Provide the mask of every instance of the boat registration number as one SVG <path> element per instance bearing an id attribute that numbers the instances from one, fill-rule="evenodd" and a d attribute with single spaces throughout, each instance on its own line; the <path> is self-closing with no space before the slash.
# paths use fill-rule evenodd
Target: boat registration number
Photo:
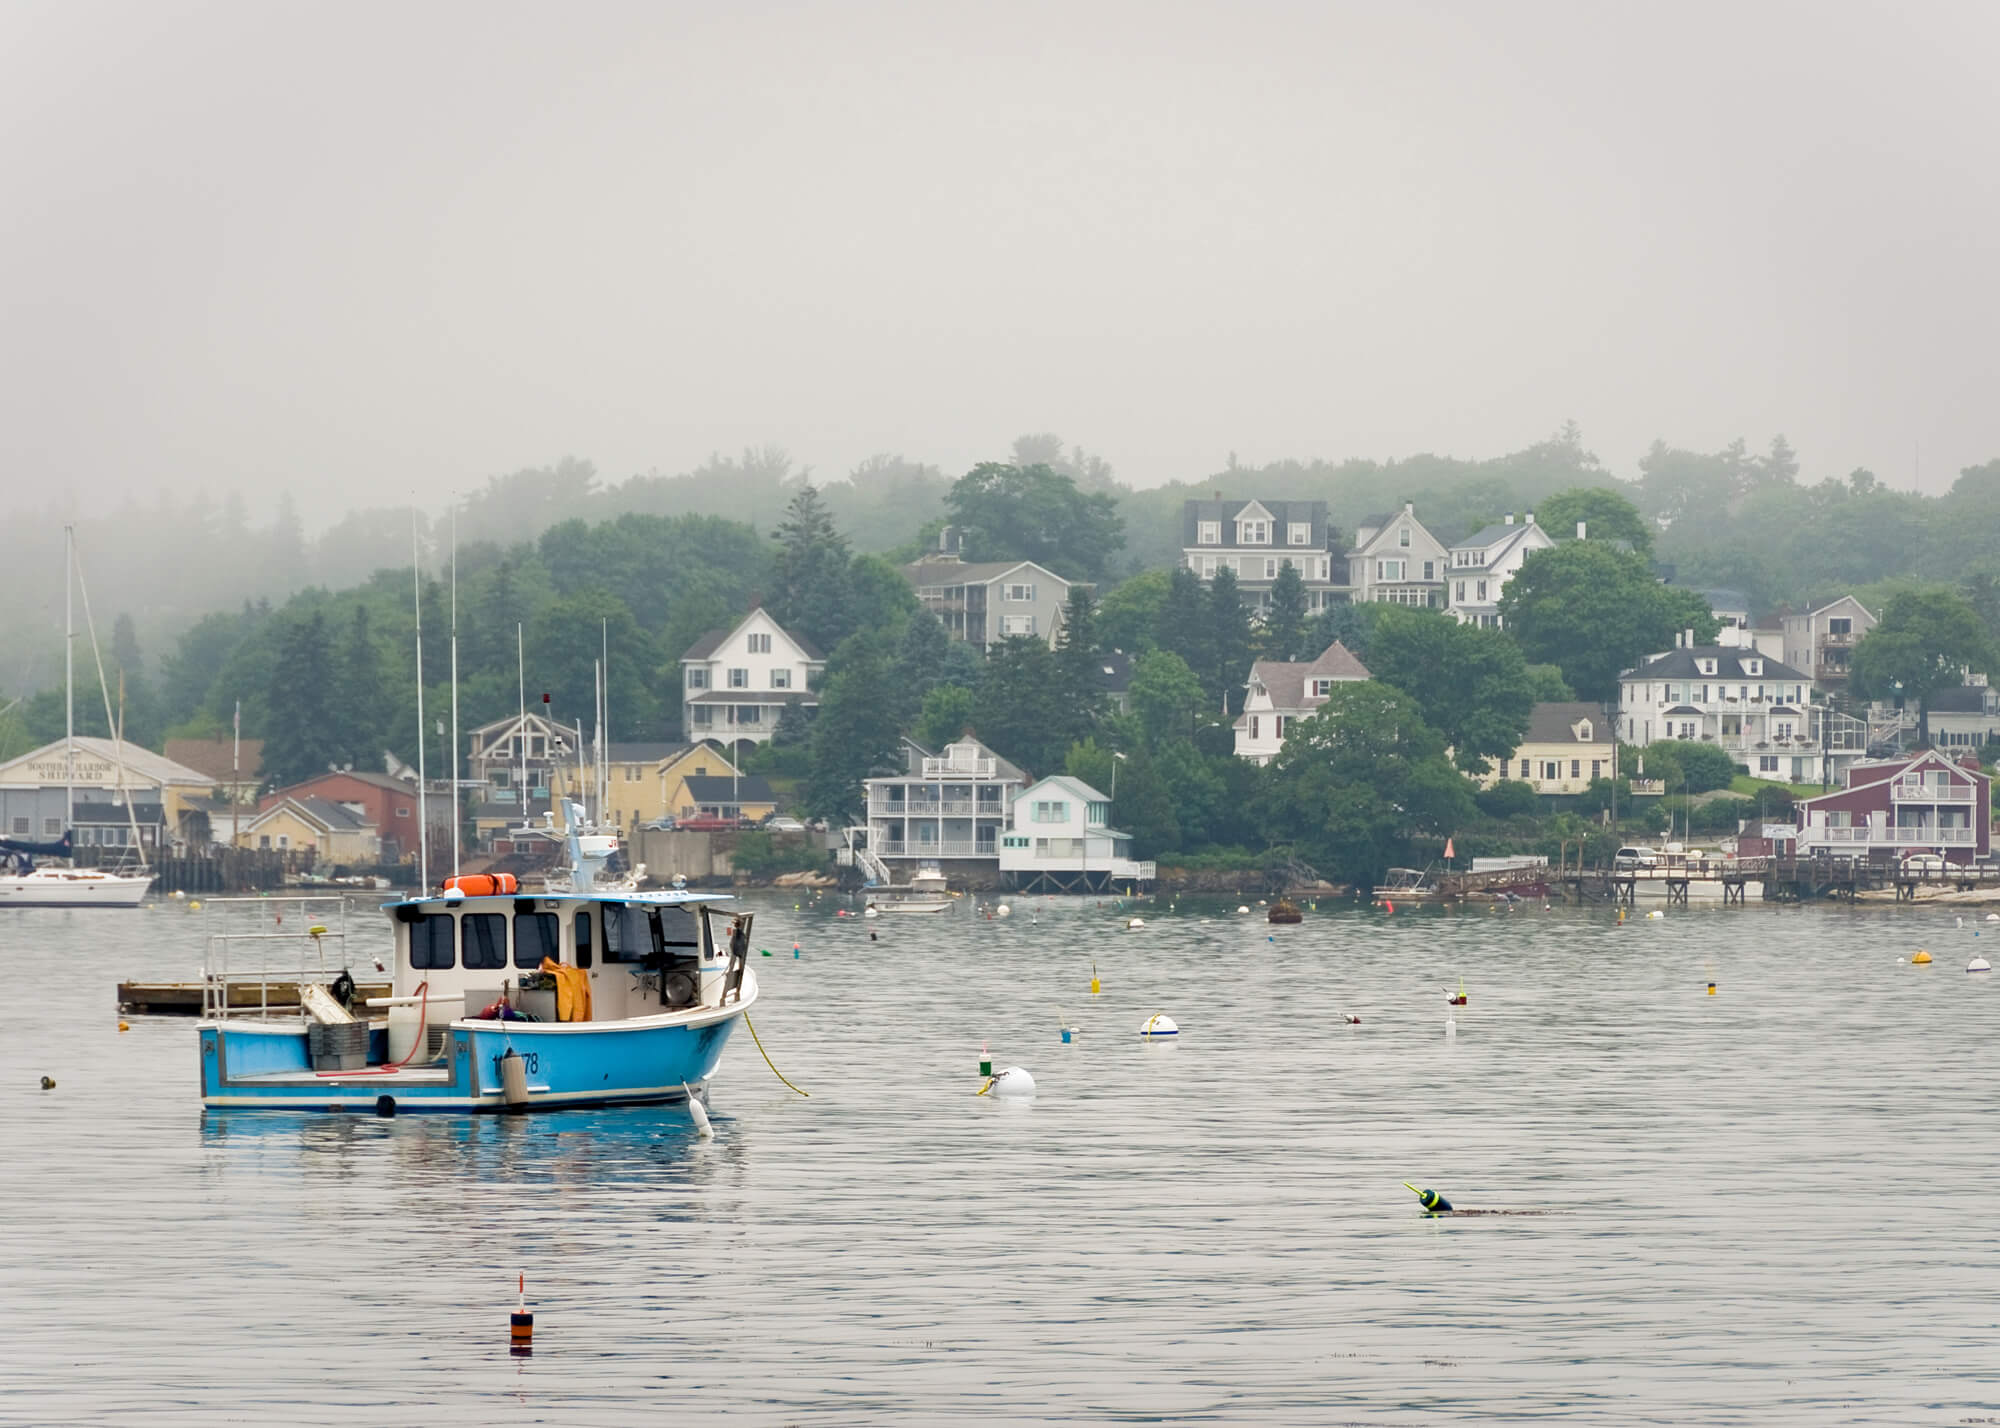
<path id="1" fill-rule="evenodd" d="M 517 1053 L 524 1064 L 524 1070 L 529 1074 L 539 1074 L 539 1053 L 530 1051 Z M 494 1065 L 494 1075 L 497 1081 L 501 1074 L 501 1063 L 504 1059 L 504 1054 L 496 1055 L 492 1058 Z"/>

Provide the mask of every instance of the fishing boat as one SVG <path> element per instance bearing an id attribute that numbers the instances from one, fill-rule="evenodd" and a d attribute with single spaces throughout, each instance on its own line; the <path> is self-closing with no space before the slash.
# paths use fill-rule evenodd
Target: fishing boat
<path id="1" fill-rule="evenodd" d="M 677 1102 L 705 1096 L 730 1033 L 757 999 L 757 982 L 748 964 L 752 915 L 727 908 L 731 895 L 681 890 L 642 894 L 598 882 L 617 840 L 585 830 L 582 806 L 565 802 L 571 890 L 524 896 L 509 875 L 453 877 L 442 891 L 384 905 L 395 935 L 391 995 L 349 1000 L 310 987 L 299 1014 L 264 1018 L 231 1017 L 225 1004 L 198 1024 L 203 1104 L 208 1108 L 378 1114 L 413 1112 L 473 1113 Z M 226 944 L 211 950 L 204 978 L 227 989 Z M 306 930 L 317 942 L 329 929 Z"/>
<path id="2" fill-rule="evenodd" d="M 874 913 L 941 913 L 949 910 L 954 901 L 943 873 L 934 866 L 921 867 L 905 884 L 888 883 L 866 889 L 867 908 Z"/>

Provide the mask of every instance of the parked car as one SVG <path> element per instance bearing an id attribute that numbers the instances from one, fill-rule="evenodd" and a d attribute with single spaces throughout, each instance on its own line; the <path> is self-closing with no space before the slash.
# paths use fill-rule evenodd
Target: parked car
<path id="1" fill-rule="evenodd" d="M 671 816 L 668 816 L 646 822 L 641 825 L 643 829 L 654 831 L 673 831 L 678 827 L 677 820 Z"/>
<path id="2" fill-rule="evenodd" d="M 1613 861 L 1614 870 L 1622 871 L 1655 868 L 1659 862 L 1659 856 L 1653 849 L 1635 846 L 1628 846 L 1617 849 Z"/>
<path id="3" fill-rule="evenodd" d="M 774 815 L 766 819 L 763 826 L 772 832 L 801 833 L 805 831 L 805 825 L 802 821 L 788 816 Z"/>
<path id="4" fill-rule="evenodd" d="M 678 820 L 679 831 L 715 832 L 732 830 L 738 826 L 739 820 L 716 816 L 705 816 Z"/>
<path id="5" fill-rule="evenodd" d="M 1904 872 L 1922 875 L 1940 874 L 1947 870 L 1947 860 L 1940 854 L 1929 852 L 1911 852 L 1905 854 L 1900 861 Z"/>

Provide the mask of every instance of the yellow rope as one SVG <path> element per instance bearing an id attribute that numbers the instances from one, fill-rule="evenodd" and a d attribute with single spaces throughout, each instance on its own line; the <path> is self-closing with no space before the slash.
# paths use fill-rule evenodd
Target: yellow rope
<path id="1" fill-rule="evenodd" d="M 747 1011 L 743 1015 L 743 1021 L 753 1037 L 753 1041 L 766 1063 L 781 1082 L 802 1096 L 809 1098 L 809 1093 L 800 1088 L 786 1078 L 776 1067 L 763 1047 Z"/>

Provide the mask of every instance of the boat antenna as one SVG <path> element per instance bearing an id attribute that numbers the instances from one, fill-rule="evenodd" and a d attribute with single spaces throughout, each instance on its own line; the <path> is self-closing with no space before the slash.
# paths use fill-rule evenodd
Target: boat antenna
<path id="1" fill-rule="evenodd" d="M 458 641 L 456 623 L 456 525 L 457 503 L 455 494 L 451 509 L 450 650 L 451 676 L 451 796 L 453 871 L 455 876 L 461 872 L 461 833 L 459 739 Z"/>
<path id="2" fill-rule="evenodd" d="M 601 744 L 600 785 L 600 823 L 603 818 L 603 805 L 608 800 L 610 781 L 609 777 L 610 747 L 608 723 L 609 677 L 608 648 L 608 618 L 601 619 L 601 659 L 602 677 L 600 703 Z"/>
<path id="3" fill-rule="evenodd" d="M 107 728 L 110 732 L 114 763 L 117 773 L 117 791 L 127 810 L 133 845 L 142 868 L 147 866 L 136 817 L 136 808 L 131 798 L 126 795 L 126 777 L 122 757 L 122 721 L 114 716 L 100 648 L 98 644 L 86 581 L 79 556 L 76 552 L 71 530 L 71 556 L 75 571 L 75 583 L 82 601 L 105 710 Z"/>
<path id="4" fill-rule="evenodd" d="M 426 733 L 423 706 L 423 655 L 421 613 L 421 570 L 417 520 L 419 515 L 413 505 L 412 512 L 413 586 L 415 599 L 416 647 L 416 699 L 417 727 L 420 878 L 420 895 L 427 895 L 430 887 L 428 872 L 428 823 L 424 749 Z"/>

